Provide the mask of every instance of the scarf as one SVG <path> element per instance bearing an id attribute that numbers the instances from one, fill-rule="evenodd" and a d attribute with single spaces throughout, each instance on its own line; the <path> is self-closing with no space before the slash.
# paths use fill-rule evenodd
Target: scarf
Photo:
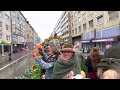
<path id="1" fill-rule="evenodd" d="M 61 57 L 59 57 L 55 64 L 53 71 L 53 79 L 63 79 L 63 77 L 64 77 L 71 71 L 73 71 L 76 76 L 76 74 L 80 74 L 80 72 L 81 68 L 80 70 L 80 64 L 78 59 L 80 59 L 74 54 L 70 59 L 69 61 L 63 61 Z"/>

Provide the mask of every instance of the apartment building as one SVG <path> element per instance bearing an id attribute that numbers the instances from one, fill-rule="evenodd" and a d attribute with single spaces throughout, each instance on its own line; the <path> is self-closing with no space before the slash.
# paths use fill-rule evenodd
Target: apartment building
<path id="1" fill-rule="evenodd" d="M 70 42 L 70 37 L 72 37 L 72 40 L 71 40 L 74 45 L 77 44 L 84 48 L 86 50 L 91 47 L 96 46 L 102 49 L 102 51 L 105 51 L 107 46 L 109 45 L 113 45 L 120 44 L 120 11 L 63 11 L 63 12 L 54 29 L 55 34 L 56 33 L 67 41 L 68 39 Z M 68 38 L 69 36 L 69 40 Z"/>
<path id="2" fill-rule="evenodd" d="M 61 17 L 60 17 L 57 23 L 54 28 L 54 30 L 51 35 L 52 36 L 55 34 L 59 35 L 57 36 L 62 36 L 61 29 Z"/>
<path id="3" fill-rule="evenodd" d="M 20 11 L 15 11 L 15 22 L 16 20 L 15 25 L 15 31 L 13 33 L 13 45 L 17 45 L 18 47 L 18 48 L 25 45 L 26 43 L 26 36 L 27 38 L 26 29 L 26 19 Z"/>
<path id="4" fill-rule="evenodd" d="M 70 30 L 71 32 L 70 28 L 71 30 L 70 25 L 70 12 L 68 11 L 63 11 L 57 23 L 54 28 L 54 32 L 53 30 L 52 34 L 56 34 L 55 33 L 59 36 L 64 39 L 64 41 L 72 43 L 72 39 L 71 34 Z"/>
<path id="5" fill-rule="evenodd" d="M 69 22 L 70 18 L 70 14 L 69 11 L 64 11 L 61 16 L 61 21 L 60 25 L 62 26 L 60 26 L 61 32 L 61 39 L 62 37 L 65 41 L 70 42 L 71 42 L 70 31 L 70 20 Z"/>
<path id="6" fill-rule="evenodd" d="M 119 26 L 120 28 L 120 15 L 119 11 L 76 11 L 76 13 L 72 11 L 70 12 L 73 13 L 73 20 L 71 21 L 75 21 L 71 27 L 71 29 L 73 41 L 75 41 L 82 44 L 80 45 L 86 50 L 88 48 L 90 48 L 94 46 L 100 47 L 104 52 L 106 50 L 106 46 L 109 44 L 115 45 L 120 43 L 119 40 L 120 30 Z M 77 17 L 75 20 L 75 14 L 76 16 Z M 82 37 L 81 38 L 77 39 L 78 37 Z M 77 12 L 80 14 L 76 14 Z M 74 38 L 76 35 L 76 39 Z M 76 23 L 77 21 L 77 25 Z"/>
<path id="7" fill-rule="evenodd" d="M 11 49 L 11 28 L 10 23 L 11 25 L 10 18 L 10 11 L 0 11 L 0 54 L 4 55 L 5 52 L 9 52 Z"/>
<path id="8" fill-rule="evenodd" d="M 26 46 L 27 41 L 28 42 L 32 42 L 31 43 L 32 48 L 34 44 L 34 38 L 35 36 L 35 40 L 38 42 L 42 42 L 40 38 L 31 25 L 29 25 L 28 21 L 26 19 L 23 14 L 19 11 L 0 11 L 0 55 L 4 55 L 6 51 L 7 52 L 12 51 L 18 49 L 18 48 Z"/>
<path id="9" fill-rule="evenodd" d="M 70 11 L 70 29 L 71 27 L 70 31 L 71 29 L 70 33 L 71 31 L 72 41 L 73 45 L 77 45 L 75 44 L 80 45 L 81 37 L 81 32 L 82 34 L 81 27 L 80 19 L 81 17 L 81 13 L 78 11 Z"/>
<path id="10" fill-rule="evenodd" d="M 33 37 L 34 45 L 40 43 L 42 42 L 39 40 L 41 40 L 37 33 L 36 33 L 34 29 L 33 30 Z"/>
<path id="11" fill-rule="evenodd" d="M 30 24 L 29 21 L 25 21 L 27 22 L 26 25 L 26 35 L 27 33 L 26 43 L 29 48 L 32 49 L 33 45 L 34 41 L 33 43 L 33 35 L 32 37 L 33 28 Z"/>

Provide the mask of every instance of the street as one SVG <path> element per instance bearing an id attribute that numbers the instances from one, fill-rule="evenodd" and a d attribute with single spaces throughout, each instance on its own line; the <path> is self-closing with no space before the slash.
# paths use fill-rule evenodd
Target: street
<path id="1" fill-rule="evenodd" d="M 31 52 L 30 50 L 25 50 L 27 51 L 17 52 L 19 53 L 14 53 L 11 55 L 11 59 L 13 60 L 9 61 L 9 57 L 8 56 L 0 57 L 0 68 L 1 68 L 8 64 L 21 57 Z"/>

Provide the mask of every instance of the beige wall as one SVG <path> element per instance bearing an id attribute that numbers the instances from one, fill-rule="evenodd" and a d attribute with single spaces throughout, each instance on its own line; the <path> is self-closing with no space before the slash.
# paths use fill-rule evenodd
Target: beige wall
<path id="1" fill-rule="evenodd" d="M 82 34 L 82 33 L 85 34 L 89 32 L 95 30 L 93 29 L 100 30 L 101 30 L 101 29 L 116 25 L 118 25 L 120 20 L 120 18 L 117 18 L 113 19 L 114 20 L 109 21 L 109 18 L 108 11 L 80 11 L 79 15 L 78 12 L 79 11 L 72 11 L 69 13 L 71 13 L 70 17 L 71 15 L 71 29 L 72 37 L 78 36 Z M 101 15 L 103 15 L 103 20 L 104 20 L 102 24 L 97 24 L 97 17 Z M 89 21 L 92 20 L 93 18 L 93 23 L 94 27 L 93 28 L 89 28 Z M 86 23 L 86 30 L 83 30 L 83 24 Z M 79 33 L 79 26 L 81 26 L 81 30 Z M 77 28 L 77 33 L 75 33 L 75 28 Z M 78 18 L 80 17 L 80 22 L 79 22 Z M 76 12 L 76 16 L 75 17 L 75 12 Z M 120 17 L 120 13 L 119 12 L 119 17 Z M 76 23 L 77 21 L 77 25 Z M 72 24 L 73 22 L 73 26 Z M 73 32 L 74 30 L 74 34 Z"/>

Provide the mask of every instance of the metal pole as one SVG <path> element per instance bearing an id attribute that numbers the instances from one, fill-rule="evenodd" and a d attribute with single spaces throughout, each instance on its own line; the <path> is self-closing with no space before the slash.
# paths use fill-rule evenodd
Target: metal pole
<path id="1" fill-rule="evenodd" d="M 4 56 L 4 45 L 2 45 L 2 56 Z"/>
<path id="2" fill-rule="evenodd" d="M 12 25 L 12 11 L 10 11 L 10 19 L 11 31 L 11 54 L 13 51 L 13 38 Z"/>

